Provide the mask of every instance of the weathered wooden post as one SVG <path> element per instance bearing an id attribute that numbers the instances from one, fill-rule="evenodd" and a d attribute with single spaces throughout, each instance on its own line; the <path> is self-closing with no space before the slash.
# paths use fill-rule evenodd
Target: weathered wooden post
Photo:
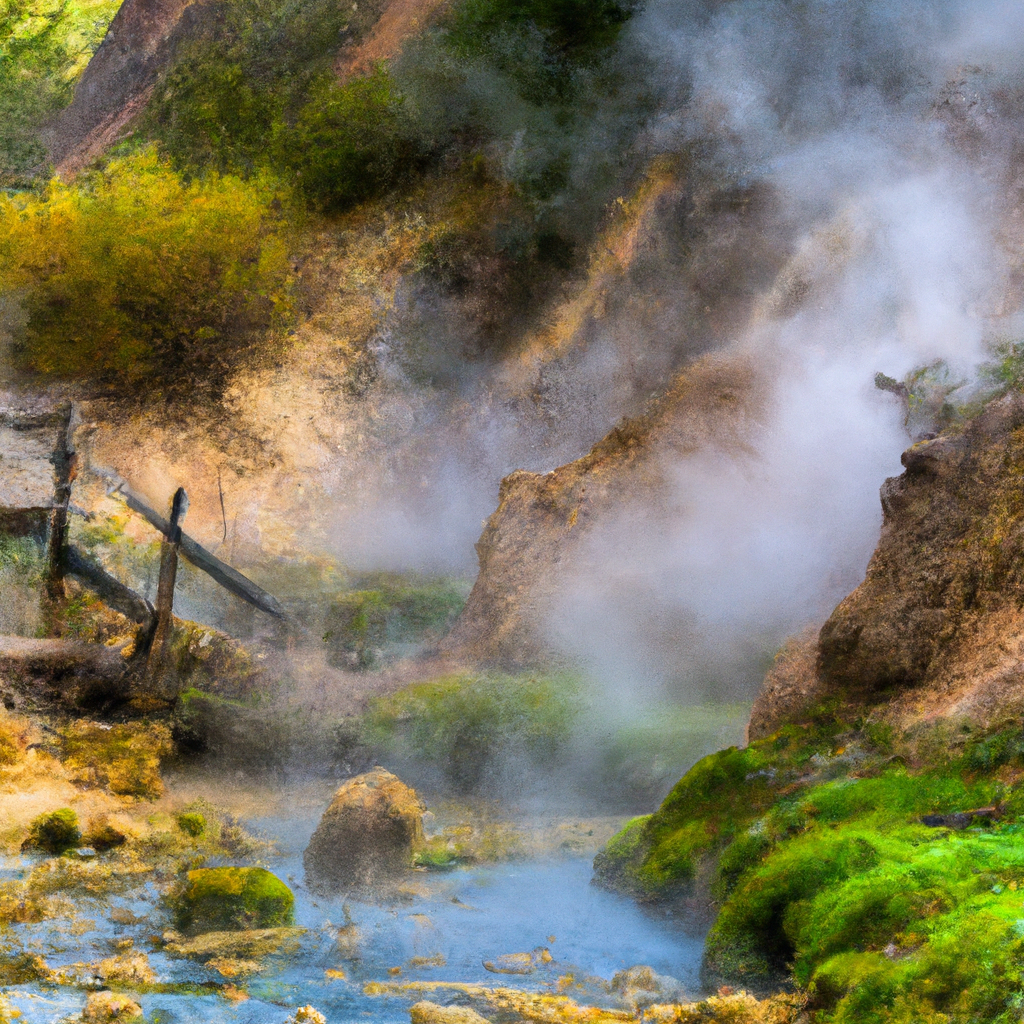
<path id="1" fill-rule="evenodd" d="M 64 580 L 65 572 L 65 550 L 68 528 L 68 512 L 72 484 L 77 474 L 77 457 L 74 449 L 72 433 L 72 418 L 73 408 L 71 403 L 65 403 L 58 410 L 58 432 L 56 445 L 50 460 L 54 467 L 55 492 L 50 517 L 46 567 L 45 591 L 51 630 L 56 630 L 59 625 L 59 610 L 66 597 Z"/>
<path id="2" fill-rule="evenodd" d="M 179 550 L 182 538 L 181 522 L 184 518 L 188 508 L 188 499 L 184 488 L 179 487 L 173 497 L 168 528 L 161 545 L 161 557 L 156 604 L 156 620 L 146 666 L 146 678 L 149 685 L 157 684 L 163 669 L 173 624 L 173 599 Z"/>

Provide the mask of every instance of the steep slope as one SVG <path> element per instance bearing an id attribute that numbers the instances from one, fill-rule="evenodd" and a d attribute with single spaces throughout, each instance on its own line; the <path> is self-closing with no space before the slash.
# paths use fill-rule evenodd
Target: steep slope
<path id="1" fill-rule="evenodd" d="M 650 511 L 670 488 L 663 460 L 712 453 L 731 456 L 744 450 L 751 421 L 756 420 L 764 405 L 763 387 L 749 362 L 707 357 L 679 375 L 673 385 L 645 416 L 624 421 L 582 458 L 545 474 L 518 471 L 503 479 L 498 505 L 476 546 L 481 569 L 462 616 L 442 647 L 446 654 L 471 660 L 522 663 L 551 657 L 552 649 L 545 627 L 586 548 L 587 537 L 603 517 Z"/>

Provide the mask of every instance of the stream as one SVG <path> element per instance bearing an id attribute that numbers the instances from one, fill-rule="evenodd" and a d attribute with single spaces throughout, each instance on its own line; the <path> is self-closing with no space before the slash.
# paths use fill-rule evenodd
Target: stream
<path id="1" fill-rule="evenodd" d="M 51 920 L 18 928 L 25 948 L 42 954 L 51 968 L 96 961 L 121 948 L 145 951 L 159 982 L 137 998 L 149 1022 L 282 1024 L 296 1007 L 311 1004 L 333 1022 L 368 1018 L 388 1024 L 406 1024 L 410 1004 L 431 994 L 365 995 L 366 982 L 468 982 L 526 990 L 555 991 L 558 978 L 609 979 L 618 971 L 640 963 L 678 980 L 691 995 L 699 992 L 698 973 L 703 943 L 672 919 L 648 916 L 632 901 L 591 886 L 593 851 L 556 850 L 543 855 L 440 872 L 414 871 L 388 900 L 373 904 L 345 894 L 328 900 L 311 894 L 303 884 L 302 852 L 319 818 L 301 805 L 294 816 L 263 815 L 242 819 L 249 831 L 274 842 L 273 853 L 261 861 L 291 886 L 296 898 L 296 924 L 307 930 L 294 948 L 261 961 L 263 970 L 237 980 L 249 996 L 234 1002 L 202 987 L 226 981 L 213 968 L 166 954 L 158 937 L 167 926 L 156 885 L 149 881 L 122 897 L 100 902 L 80 901 L 75 922 Z M 28 1022 L 59 1022 L 83 1010 L 84 990 L 33 984 L 9 987 L 8 998 Z M 531 974 L 510 976 L 489 972 L 482 964 L 506 954 L 527 952 L 545 946 L 552 957 Z M 36 861 L 16 856 L 2 861 L 3 880 L 24 877 Z M 573 998 L 587 1003 L 586 990 L 567 990 Z"/>

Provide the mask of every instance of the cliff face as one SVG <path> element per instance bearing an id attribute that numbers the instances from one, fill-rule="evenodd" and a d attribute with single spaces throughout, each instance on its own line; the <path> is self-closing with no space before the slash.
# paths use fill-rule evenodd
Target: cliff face
<path id="1" fill-rule="evenodd" d="M 572 573 L 586 554 L 588 537 L 603 518 L 651 510 L 668 488 L 666 461 L 712 452 L 735 452 L 744 449 L 749 424 L 763 411 L 764 384 L 746 360 L 706 357 L 681 374 L 647 415 L 624 421 L 583 457 L 546 474 L 515 471 L 501 482 L 499 506 L 490 518 L 476 547 L 481 568 L 463 615 L 443 645 L 446 654 L 477 661 L 519 664 L 551 657 L 546 626 Z"/>
<path id="2" fill-rule="evenodd" d="M 885 715 L 905 724 L 919 717 L 965 718 L 987 726 L 1017 714 L 1024 708 L 1024 672 L 1020 666 L 1024 642 L 1024 498 L 1020 485 L 1024 463 L 1024 395 L 1013 392 L 994 402 L 961 433 L 951 433 L 917 443 L 903 454 L 904 474 L 887 480 L 880 491 L 884 518 L 879 542 L 862 584 L 840 603 L 819 632 L 794 639 L 779 655 L 754 709 L 750 730 L 752 739 L 765 735 L 818 700 L 840 696 L 871 704 L 886 704 Z"/>

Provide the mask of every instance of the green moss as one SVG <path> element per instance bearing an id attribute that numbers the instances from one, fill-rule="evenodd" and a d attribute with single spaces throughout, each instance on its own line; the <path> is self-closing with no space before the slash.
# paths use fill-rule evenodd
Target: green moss
<path id="1" fill-rule="evenodd" d="M 179 828 L 186 834 L 193 838 L 199 838 L 206 834 L 208 826 L 205 816 L 201 813 L 197 812 L 183 812 L 178 815 L 176 820 Z"/>
<path id="2" fill-rule="evenodd" d="M 363 722 L 368 742 L 401 757 L 414 756 L 438 766 L 455 786 L 468 791 L 480 784 L 489 765 L 505 754 L 525 755 L 533 764 L 551 766 L 556 764 L 570 736 L 578 707 L 578 683 L 573 677 L 530 674 L 515 676 L 496 673 L 451 675 L 410 686 L 394 694 L 373 700 Z"/>
<path id="3" fill-rule="evenodd" d="M 429 643 L 438 640 L 458 615 L 465 603 L 465 589 L 447 579 L 420 579 L 392 574 L 376 574 L 362 579 L 367 588 L 334 595 L 324 622 L 324 641 L 328 646 L 328 662 L 344 668 L 369 668 L 378 663 L 388 650 L 400 645 Z"/>
<path id="4" fill-rule="evenodd" d="M 189 871 L 183 884 L 169 899 L 177 927 L 188 933 L 211 931 L 270 928 L 292 925 L 294 916 L 294 898 L 288 887 L 275 876 L 262 868 L 236 867 L 221 867 Z"/>
<path id="5" fill-rule="evenodd" d="M 81 834 L 77 815 L 71 808 L 63 808 L 37 817 L 30 825 L 29 846 L 53 854 L 60 854 L 78 845 L 81 840 Z"/>

